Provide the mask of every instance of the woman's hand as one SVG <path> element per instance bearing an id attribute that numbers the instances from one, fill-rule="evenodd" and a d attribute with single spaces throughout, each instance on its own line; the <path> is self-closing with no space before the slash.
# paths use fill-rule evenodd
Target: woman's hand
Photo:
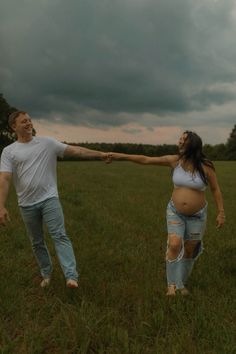
<path id="1" fill-rule="evenodd" d="M 217 216 L 216 221 L 217 225 L 217 229 L 221 228 L 224 224 L 225 222 L 226 217 L 225 216 L 224 211 L 220 211 Z"/>

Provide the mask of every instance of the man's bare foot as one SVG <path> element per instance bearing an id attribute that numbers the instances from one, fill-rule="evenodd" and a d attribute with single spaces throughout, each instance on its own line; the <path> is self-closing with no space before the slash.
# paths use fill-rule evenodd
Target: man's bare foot
<path id="1" fill-rule="evenodd" d="M 170 285 L 168 286 L 166 295 L 169 296 L 175 296 L 176 294 L 176 287 L 173 283 L 173 285 Z"/>
<path id="2" fill-rule="evenodd" d="M 78 282 L 76 280 L 72 279 L 68 279 L 66 282 L 66 284 L 68 288 L 78 288 Z"/>
<path id="3" fill-rule="evenodd" d="M 189 290 L 185 287 L 181 289 L 178 290 L 180 290 L 180 294 L 183 296 L 187 296 L 191 294 L 190 293 Z"/>

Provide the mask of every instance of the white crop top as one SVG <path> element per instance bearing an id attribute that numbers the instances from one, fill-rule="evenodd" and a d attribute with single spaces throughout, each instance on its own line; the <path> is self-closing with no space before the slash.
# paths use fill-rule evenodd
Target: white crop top
<path id="1" fill-rule="evenodd" d="M 193 173 L 189 171 L 184 170 L 182 166 L 179 164 L 174 168 L 172 179 L 175 187 L 185 187 L 195 189 L 200 191 L 204 191 L 205 190 L 207 186 L 202 179 L 198 171 Z"/>

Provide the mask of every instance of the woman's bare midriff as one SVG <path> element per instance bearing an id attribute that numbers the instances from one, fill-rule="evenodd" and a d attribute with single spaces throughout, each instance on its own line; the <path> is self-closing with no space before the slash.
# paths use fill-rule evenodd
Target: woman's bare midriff
<path id="1" fill-rule="evenodd" d="M 185 215 L 192 215 L 196 213 L 205 206 L 206 202 L 205 198 L 205 194 L 203 191 L 195 190 L 190 188 L 182 187 L 175 187 L 173 191 L 172 196 L 172 200 L 177 211 Z"/>

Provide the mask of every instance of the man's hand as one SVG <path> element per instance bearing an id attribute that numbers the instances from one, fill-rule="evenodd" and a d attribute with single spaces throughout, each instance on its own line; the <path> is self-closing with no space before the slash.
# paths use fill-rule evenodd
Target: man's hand
<path id="1" fill-rule="evenodd" d="M 6 224 L 9 220 L 10 222 L 10 219 L 8 211 L 7 212 L 6 208 L 2 207 L 4 208 L 0 208 L 0 225 L 6 226 Z"/>

